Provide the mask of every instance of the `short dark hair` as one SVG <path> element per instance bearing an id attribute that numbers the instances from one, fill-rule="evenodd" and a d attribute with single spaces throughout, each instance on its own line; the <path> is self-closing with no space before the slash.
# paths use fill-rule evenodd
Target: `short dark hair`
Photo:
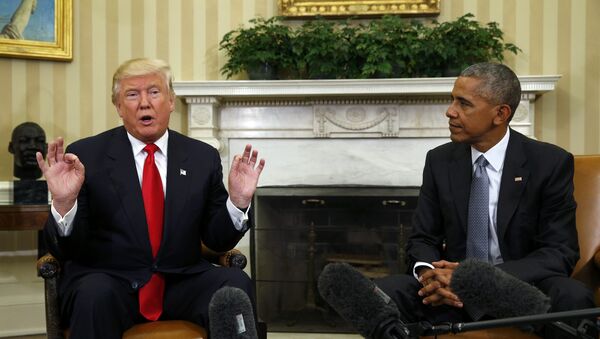
<path id="1" fill-rule="evenodd" d="M 511 109 L 510 122 L 519 104 L 521 97 L 521 87 L 520 82 L 517 76 L 508 66 L 497 63 L 484 62 L 469 66 L 460 73 L 459 77 L 470 77 L 480 79 L 482 82 L 478 90 L 478 95 L 495 104 L 507 104 Z"/>

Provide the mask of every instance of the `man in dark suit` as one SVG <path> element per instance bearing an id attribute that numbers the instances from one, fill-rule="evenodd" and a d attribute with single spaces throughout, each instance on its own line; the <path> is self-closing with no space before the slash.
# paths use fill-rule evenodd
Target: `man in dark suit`
<path id="1" fill-rule="evenodd" d="M 413 322 L 422 320 L 460 322 L 476 320 L 449 287 L 454 269 L 467 257 L 473 242 L 469 237 L 470 219 L 469 205 L 471 183 L 477 160 L 481 155 L 486 159 L 485 172 L 488 178 L 484 229 L 487 233 L 482 260 L 489 262 L 512 275 L 537 287 L 551 298 L 552 312 L 594 307 L 592 293 L 583 284 L 569 277 L 579 257 L 579 252 L 575 218 L 576 204 L 573 197 L 573 156 L 559 147 L 531 139 L 509 128 L 509 123 L 520 101 L 521 91 L 518 77 L 507 66 L 491 63 L 484 63 L 471 66 L 464 70 L 457 79 L 452 90 L 452 102 L 447 111 L 452 142 L 440 146 L 427 153 L 418 205 L 413 218 L 413 231 L 406 246 L 411 274 L 392 276 L 378 280 L 377 284 L 394 299 L 407 322 Z"/>
<path id="2" fill-rule="evenodd" d="M 65 263 L 59 290 L 62 314 L 66 317 L 72 338 L 120 338 L 125 330 L 137 323 L 162 319 L 184 319 L 208 327 L 208 303 L 216 290 L 225 285 L 241 288 L 254 300 L 252 282 L 242 270 L 214 266 L 201 257 L 201 242 L 217 252 L 232 249 L 250 226 L 247 212 L 261 172 L 264 166 L 264 160 L 257 161 L 257 152 L 247 145 L 242 156 L 235 155 L 228 180 L 229 196 L 223 184 L 221 162 L 218 151 L 211 146 L 168 129 L 169 117 L 175 106 L 175 98 L 170 67 L 162 60 L 134 59 L 123 63 L 114 74 L 112 100 L 125 125 L 73 143 L 64 153 L 61 137 L 48 145 L 47 164 L 38 152 L 37 159 L 52 194 L 52 216 L 48 219 L 45 229 L 51 252 Z M 157 183 L 150 189 L 159 194 L 146 193 L 151 182 Z"/>

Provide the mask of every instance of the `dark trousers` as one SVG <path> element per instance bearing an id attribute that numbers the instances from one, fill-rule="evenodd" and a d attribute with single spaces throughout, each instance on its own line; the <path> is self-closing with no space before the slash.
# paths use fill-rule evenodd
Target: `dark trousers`
<path id="1" fill-rule="evenodd" d="M 447 306 L 439 306 L 435 307 L 423 304 L 422 299 L 417 293 L 422 285 L 411 275 L 394 275 L 375 280 L 376 284 L 395 301 L 405 322 L 410 323 L 421 321 L 428 321 L 433 324 L 444 322 L 456 323 L 473 321 L 465 310 Z M 551 312 L 556 312 L 595 307 L 592 291 L 579 281 L 565 277 L 550 277 L 535 285 L 551 299 Z M 545 338 L 553 337 L 553 333 L 546 333 Z M 570 326 L 577 326 L 577 322 L 570 322 Z M 515 292 L 518 297 L 518 291 Z"/>
<path id="2" fill-rule="evenodd" d="M 132 290 L 126 281 L 101 273 L 93 273 L 82 277 L 71 284 L 67 289 L 65 294 L 61 299 L 61 310 L 63 319 L 68 319 L 68 326 L 70 330 L 70 338 L 76 339 L 81 338 L 89 339 L 98 338 L 121 338 L 123 333 L 129 328 L 138 323 L 146 322 L 145 318 L 139 313 L 138 292 Z M 186 320 L 204 327 L 208 332 L 208 305 L 214 293 L 223 286 L 230 286 L 239 288 L 246 292 L 254 306 L 255 302 L 254 288 L 251 279 L 241 270 L 236 268 L 214 267 L 202 273 L 190 275 L 165 275 L 165 291 L 163 307 L 163 312 L 159 320 Z"/>

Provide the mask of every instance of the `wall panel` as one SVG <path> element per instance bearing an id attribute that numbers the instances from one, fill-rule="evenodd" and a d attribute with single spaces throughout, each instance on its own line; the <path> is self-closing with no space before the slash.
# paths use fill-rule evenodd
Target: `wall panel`
<path id="1" fill-rule="evenodd" d="M 277 14 L 277 0 L 184 0 L 162 1 L 157 0 L 105 1 L 80 0 L 73 1 L 74 19 L 74 59 L 70 63 L 0 58 L 0 73 L 7 81 L 0 85 L 1 132 L 6 145 L 13 127 L 20 122 L 31 120 L 40 123 L 51 138 L 62 135 L 68 143 L 118 125 L 120 121 L 110 101 L 110 87 L 112 73 L 119 63 L 131 57 L 147 56 L 165 58 L 172 64 L 175 78 L 179 80 L 200 80 L 221 79 L 219 68 L 226 62 L 225 54 L 217 49 L 223 33 L 238 27 L 257 15 L 268 17 Z M 575 153 L 600 153 L 600 136 L 595 132 L 600 126 L 599 65 L 597 33 L 600 29 L 600 23 L 596 19 L 600 13 L 599 2 L 594 0 L 508 0 L 504 1 L 482 0 L 442 0 L 440 21 L 455 19 L 467 12 L 472 12 L 481 21 L 497 20 L 505 32 L 506 40 L 516 43 L 524 52 L 517 56 L 507 55 L 506 63 L 520 74 L 562 74 L 557 91 L 543 96 L 536 107 L 536 136 L 540 139 L 558 144 Z M 12 157 L 4 147 L 0 147 L 0 181 L 11 178 Z M 185 129 L 185 105 L 177 105 L 177 110 L 172 117 L 172 128 L 179 130 Z"/>

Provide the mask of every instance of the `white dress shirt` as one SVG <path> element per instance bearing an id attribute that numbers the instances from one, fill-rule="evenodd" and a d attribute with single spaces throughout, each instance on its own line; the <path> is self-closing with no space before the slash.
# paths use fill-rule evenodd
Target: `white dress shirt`
<path id="1" fill-rule="evenodd" d="M 164 135 L 154 143 L 160 148 L 155 154 L 155 160 L 162 182 L 164 195 L 166 195 L 167 189 L 166 184 L 168 139 L 169 135 L 167 130 Z M 72 209 L 63 216 L 61 216 L 52 203 L 51 210 L 52 214 L 58 226 L 59 235 L 66 236 L 71 235 L 73 222 L 77 209 L 77 200 Z M 147 154 L 143 149 L 147 144 L 133 137 L 131 134 L 127 133 L 127 135 L 131 144 L 140 185 L 141 186 L 143 174 L 143 167 Z M 247 228 L 248 214 L 249 206 L 245 212 L 240 210 L 228 198 L 226 204 L 229 213 L 235 228 L 239 231 L 245 231 Z"/>

